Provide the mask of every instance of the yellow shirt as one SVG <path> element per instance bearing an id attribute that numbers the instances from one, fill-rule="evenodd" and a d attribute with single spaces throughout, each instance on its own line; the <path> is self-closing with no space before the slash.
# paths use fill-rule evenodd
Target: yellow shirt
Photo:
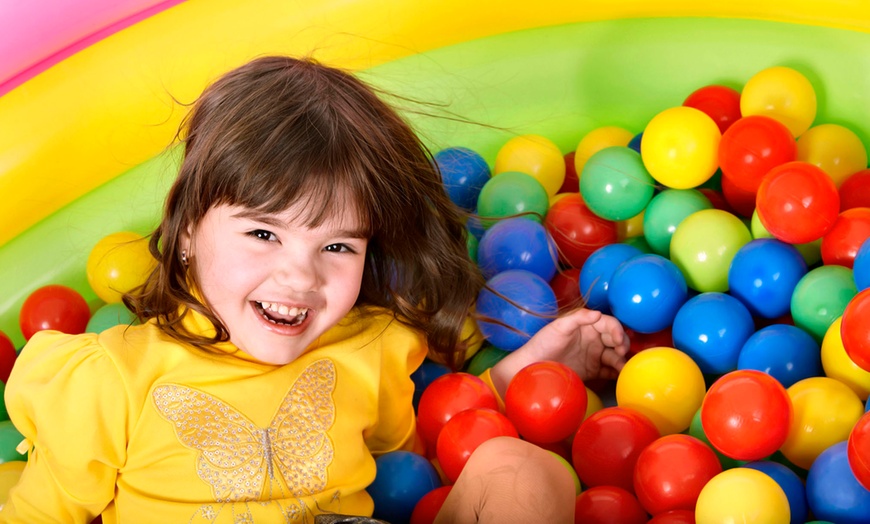
<path id="1" fill-rule="evenodd" d="M 261 363 L 229 344 L 221 344 L 219 355 L 193 349 L 165 336 L 152 321 L 135 327 L 117 326 L 100 334 L 66 335 L 55 332 L 38 332 L 22 352 L 5 389 L 9 416 L 32 447 L 27 467 L 0 515 L 0 522 L 88 522 L 102 512 L 104 524 L 146 522 L 311 522 L 314 514 L 325 512 L 370 515 L 373 504 L 365 489 L 375 477 L 374 455 L 413 446 L 415 420 L 411 402 L 414 386 L 410 376 L 426 355 L 425 337 L 383 313 L 363 319 L 353 314 L 321 337 L 316 347 L 286 366 Z M 207 333 L 209 325 L 200 316 L 188 316 L 186 322 Z"/>

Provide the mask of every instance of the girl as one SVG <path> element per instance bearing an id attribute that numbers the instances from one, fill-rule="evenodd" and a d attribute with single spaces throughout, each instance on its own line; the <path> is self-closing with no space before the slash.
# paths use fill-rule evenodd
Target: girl
<path id="1" fill-rule="evenodd" d="M 364 488 L 375 478 L 374 455 L 415 446 L 412 373 L 430 350 L 456 365 L 467 348 L 459 333 L 483 282 L 466 251 L 462 220 L 447 197 L 429 154 L 406 123 L 367 86 L 350 74 L 306 60 L 267 56 L 234 70 L 206 89 L 186 121 L 185 155 L 178 178 L 169 193 L 163 218 L 149 244 L 159 265 L 140 290 L 125 299 L 144 324 L 75 336 L 43 331 L 32 338 L 18 360 L 5 391 L 9 414 L 24 437 L 29 461 L 0 516 L 3 522 L 88 522 L 101 514 L 104 522 L 312 522 L 318 513 L 371 515 L 372 503 Z M 566 469 L 545 452 L 518 439 L 494 439 L 477 451 L 438 516 L 442 522 L 571 522 L 574 485 Z M 541 359 L 568 363 L 585 378 L 613 377 L 623 365 L 628 341 L 615 319 L 580 309 L 555 320 L 483 376 L 500 395 L 518 369 Z"/>

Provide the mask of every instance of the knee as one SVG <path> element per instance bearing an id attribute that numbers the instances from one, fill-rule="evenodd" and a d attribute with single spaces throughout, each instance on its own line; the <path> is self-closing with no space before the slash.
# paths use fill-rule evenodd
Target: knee
<path id="1" fill-rule="evenodd" d="M 564 464 L 552 453 L 537 446 L 516 438 L 506 437 L 498 437 L 489 440 L 480 445 L 470 458 L 467 466 L 477 473 L 486 475 L 491 483 L 497 484 L 500 480 L 511 485 L 512 489 L 516 489 L 518 484 L 531 491 L 542 491 L 554 496 L 560 496 L 573 500 L 575 490 L 573 477 Z"/>

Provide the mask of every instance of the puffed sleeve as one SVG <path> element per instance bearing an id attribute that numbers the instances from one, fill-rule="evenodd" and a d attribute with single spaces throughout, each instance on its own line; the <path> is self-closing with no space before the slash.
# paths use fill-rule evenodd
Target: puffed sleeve
<path id="1" fill-rule="evenodd" d="M 414 445 L 416 419 L 413 407 L 414 384 L 410 376 L 422 363 L 426 356 L 427 346 L 424 335 L 399 323 L 395 320 L 381 336 L 383 342 L 378 397 L 378 421 L 372 433 L 366 436 L 367 447 L 375 456 L 391 451 L 402 449 L 411 449 Z"/>
<path id="2" fill-rule="evenodd" d="M 32 523 L 39 522 L 90 522 L 113 500 L 117 471 L 125 462 L 128 427 L 128 399 L 122 378 L 111 357 L 98 342 L 96 335 L 67 335 L 45 330 L 33 336 L 18 358 L 6 387 L 5 399 L 11 420 L 26 439 L 25 444 L 30 450 L 28 462 L 18 484 L 10 490 L 8 501 L 0 512 L 0 522 Z"/>

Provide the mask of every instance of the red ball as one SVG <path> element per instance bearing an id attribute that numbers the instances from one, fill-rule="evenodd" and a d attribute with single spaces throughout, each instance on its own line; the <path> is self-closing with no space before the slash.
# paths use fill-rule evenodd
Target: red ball
<path id="1" fill-rule="evenodd" d="M 870 208 L 852 208 L 840 213 L 833 226 L 822 238 L 821 249 L 822 260 L 825 265 L 838 265 L 853 268 L 855 258 L 864 241 L 870 238 Z"/>
<path id="2" fill-rule="evenodd" d="M 702 441 L 689 435 L 681 434 L 672 434 L 660 438 L 645 448 L 638 457 L 634 475 L 634 487 L 638 499 L 646 510 L 653 515 L 674 510 L 693 510 L 700 492 L 710 479 L 722 471 L 720 462 L 714 451 Z"/>
<path id="3" fill-rule="evenodd" d="M 840 201 L 840 211 L 861 207 L 870 207 L 870 169 L 866 169 L 848 176 L 841 184 L 839 189 Z"/>
<path id="4" fill-rule="evenodd" d="M 840 203 L 836 186 L 831 178 L 818 166 L 806 162 L 796 161 L 783 164 L 774 168 L 764 178 L 759 188 L 756 202 L 759 218 L 762 224 L 774 237 L 787 243 L 798 244 L 810 242 L 820 238 L 830 230 L 838 216 Z"/>
<path id="5" fill-rule="evenodd" d="M 549 283 L 556 296 L 559 311 L 566 311 L 582 305 L 579 286 L 579 280 L 580 268 L 571 268 L 556 273 Z"/>
<path id="6" fill-rule="evenodd" d="M 629 355 L 632 356 L 645 349 L 656 347 L 673 347 L 672 327 L 668 327 L 660 331 L 651 333 L 640 333 L 625 327 L 624 329 L 630 340 Z"/>
<path id="7" fill-rule="evenodd" d="M 596 486 L 589 489 L 576 497 L 575 508 L 575 524 L 586 524 L 590 523 L 603 524 L 646 524 L 649 516 L 633 494 L 621 488 L 613 486 Z"/>
<path id="8" fill-rule="evenodd" d="M 11 339 L 4 333 L 0 330 L 0 379 L 4 384 L 8 381 L 9 375 L 15 362 L 17 357 L 17 353 Z"/>
<path id="9" fill-rule="evenodd" d="M 590 487 L 607 485 L 620 487 L 630 492 L 634 492 L 633 473 L 637 459 L 643 449 L 660 437 L 659 431 L 649 418 L 635 410 L 619 407 L 607 407 L 592 414 L 580 425 L 572 443 L 572 462 L 577 473 L 583 484 Z"/>
<path id="10" fill-rule="evenodd" d="M 518 433 L 507 417 L 497 411 L 486 408 L 467 409 L 456 414 L 445 424 L 438 437 L 436 447 L 437 457 L 443 472 L 450 481 L 455 483 L 472 454 L 481 444 L 495 437 L 504 436 L 519 438 Z"/>
<path id="11" fill-rule="evenodd" d="M 566 439 L 576 432 L 584 418 L 587 406 L 587 393 L 583 382 L 577 373 L 567 366 L 557 362 L 544 361 L 531 364 L 517 372 L 508 385 L 505 396 L 505 413 L 523 438 L 534 443 L 553 443 Z"/>
<path id="12" fill-rule="evenodd" d="M 734 89 L 719 85 L 709 85 L 697 89 L 686 98 L 682 105 L 688 107 L 692 107 L 705 113 L 716 123 L 721 133 L 725 133 L 741 116 L 740 105 L 740 93 Z"/>
<path id="13" fill-rule="evenodd" d="M 847 445 L 847 455 L 850 468 L 858 481 L 865 489 L 870 490 L 870 411 L 861 417 L 852 430 L 849 437 Z"/>
<path id="14" fill-rule="evenodd" d="M 870 287 L 856 294 L 847 305 L 842 316 L 840 331 L 843 346 L 850 359 L 863 370 L 870 372 Z"/>
<path id="15" fill-rule="evenodd" d="M 728 202 L 721 191 L 709 188 L 697 188 L 711 203 L 715 209 L 723 210 L 736 215 L 738 214 Z M 754 210 L 754 195 L 751 202 Z"/>
<path id="16" fill-rule="evenodd" d="M 723 178 L 727 178 L 737 187 L 747 192 L 756 193 L 764 176 L 773 168 L 782 164 L 793 161 L 797 158 L 797 150 L 796 141 L 787 127 L 778 121 L 766 116 L 753 115 L 738 119 L 723 135 L 719 147 L 718 156 Z"/>
<path id="17" fill-rule="evenodd" d="M 737 187 L 735 183 L 729 179 L 722 177 L 722 195 L 734 214 L 738 216 L 751 218 L 756 208 L 757 193 L 751 191 L 747 191 Z"/>
<path id="18" fill-rule="evenodd" d="M 467 409 L 478 408 L 486 408 L 498 410 L 498 401 L 495 395 L 484 381 L 478 377 L 467 373 L 448 373 L 437 378 L 430 383 L 421 395 L 417 411 L 417 429 L 424 442 L 433 450 L 439 434 L 445 424 L 456 414 Z"/>
<path id="19" fill-rule="evenodd" d="M 553 239 L 559 251 L 561 261 L 569 267 L 580 268 L 589 256 L 599 248 L 617 242 L 618 238 L 617 223 L 597 216 L 587 206 L 579 193 L 572 193 L 561 198 L 550 207 L 545 219 L 545 226 Z"/>
<path id="20" fill-rule="evenodd" d="M 728 457 L 738 460 L 753 461 L 765 458 L 780 448 L 787 438 L 793 414 L 791 400 L 782 384 L 770 375 L 756 370 L 738 370 L 722 375 L 708 390 L 701 405 L 701 423 L 705 434 L 713 447 Z"/>
<path id="21" fill-rule="evenodd" d="M 695 512 L 692 510 L 674 510 L 660 513 L 649 520 L 647 524 L 695 524 Z"/>
<path id="22" fill-rule="evenodd" d="M 90 319 L 90 309 L 84 298 L 74 289 L 60 285 L 47 285 L 36 290 L 26 299 L 21 309 L 19 319 L 20 327 L 25 339 L 29 340 L 36 332 L 43 330 L 55 330 L 69 334 L 79 334 L 84 332 Z"/>
<path id="23" fill-rule="evenodd" d="M 575 193 L 579 192 L 579 179 L 577 174 L 574 160 L 576 151 L 572 151 L 564 155 L 565 167 L 565 177 L 562 185 L 556 193 Z"/>
<path id="24" fill-rule="evenodd" d="M 453 486 L 442 486 L 431 491 L 422 497 L 417 503 L 410 517 L 409 524 L 432 524 L 444 503 Z"/>

